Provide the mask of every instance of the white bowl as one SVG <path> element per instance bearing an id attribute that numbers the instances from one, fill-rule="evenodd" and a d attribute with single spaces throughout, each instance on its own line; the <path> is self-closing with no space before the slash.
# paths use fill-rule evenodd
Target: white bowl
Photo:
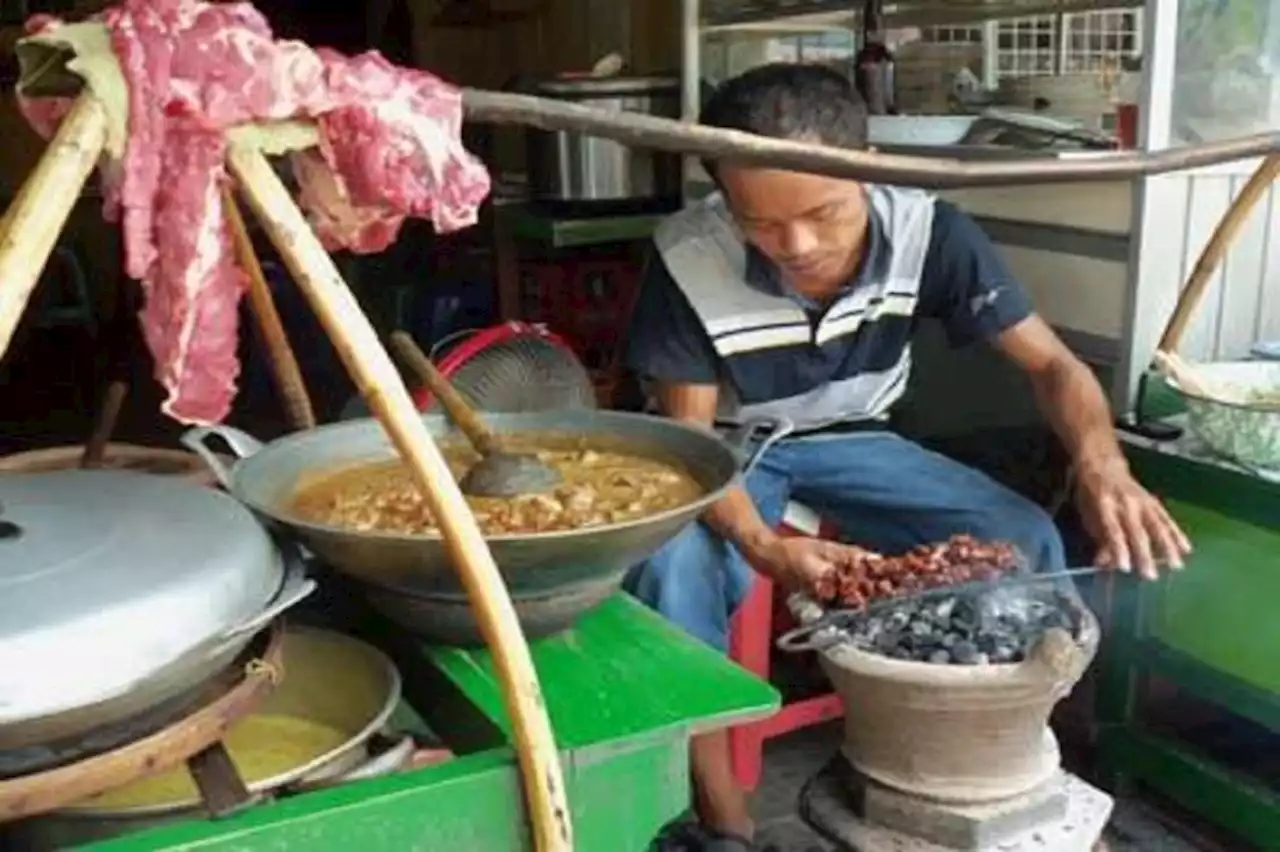
<path id="1" fill-rule="evenodd" d="M 969 131 L 979 117 L 970 115 L 914 115 L 888 116 L 876 115 L 868 118 L 868 140 L 871 145 L 931 146 L 952 145 L 959 143 Z"/>

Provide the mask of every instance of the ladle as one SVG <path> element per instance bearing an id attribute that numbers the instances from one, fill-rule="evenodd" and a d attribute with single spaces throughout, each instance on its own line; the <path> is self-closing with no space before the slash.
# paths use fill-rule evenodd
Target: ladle
<path id="1" fill-rule="evenodd" d="M 459 485 L 464 494 L 483 497 L 508 497 L 550 490 L 562 481 L 561 475 L 532 455 L 512 453 L 503 450 L 497 438 L 463 397 L 438 370 L 407 333 L 398 330 L 391 335 L 390 341 L 399 358 L 414 372 L 441 403 L 454 422 L 463 432 L 482 458 L 460 480 Z"/>

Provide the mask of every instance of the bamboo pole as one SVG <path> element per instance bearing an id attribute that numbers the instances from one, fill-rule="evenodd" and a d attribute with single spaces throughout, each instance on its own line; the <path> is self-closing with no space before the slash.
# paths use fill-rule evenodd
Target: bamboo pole
<path id="1" fill-rule="evenodd" d="M 553 736 L 530 655 L 505 586 L 474 518 L 444 460 L 428 432 L 388 354 L 334 264 L 289 193 L 259 149 L 232 146 L 228 161 L 245 197 L 310 302 L 369 407 L 379 419 L 419 485 L 460 574 L 502 683 L 507 709 L 511 719 L 537 850 L 565 852 L 572 849 L 570 814 Z"/>
<path id="2" fill-rule="evenodd" d="M 89 175 L 96 165 L 106 139 L 107 115 L 101 103 L 86 90 L 77 100 L 61 124 L 35 168 L 25 181 L 0 223 L 0 359 L 5 354 L 26 306 L 52 251 Z"/>
<path id="3" fill-rule="evenodd" d="M 991 162 L 970 162 L 949 158 L 893 155 L 869 151 L 849 150 L 809 143 L 763 137 L 757 135 L 640 114 L 607 112 L 560 100 L 501 92 L 467 89 L 462 93 L 468 121 L 521 125 L 544 130 L 582 132 L 635 146 L 706 158 L 729 159 L 756 166 L 809 172 L 850 179 L 935 189 L 1055 183 L 1125 179 L 1189 169 L 1280 152 L 1280 132 L 1263 133 L 1236 139 L 1150 153 L 1134 152 Z"/>
<path id="4" fill-rule="evenodd" d="M 1280 154 L 1271 154 L 1261 163 L 1222 216 L 1205 246 L 1181 291 L 1175 308 L 1158 344 L 1158 351 L 1175 352 L 1212 276 L 1222 261 L 1239 230 L 1280 173 Z"/>
<path id="5" fill-rule="evenodd" d="M 277 309 L 234 192 L 227 186 L 223 191 L 223 201 L 237 259 L 248 279 L 248 293 L 251 309 L 267 351 L 273 377 L 291 427 L 296 430 L 307 430 L 317 426 L 316 416 L 300 368 Z"/>

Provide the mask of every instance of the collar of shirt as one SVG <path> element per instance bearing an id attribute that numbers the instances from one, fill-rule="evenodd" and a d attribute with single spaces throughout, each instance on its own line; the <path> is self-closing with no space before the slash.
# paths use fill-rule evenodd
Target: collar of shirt
<path id="1" fill-rule="evenodd" d="M 865 249 L 858 267 L 851 279 L 837 291 L 836 299 L 843 297 L 856 288 L 882 276 L 889 259 L 890 251 L 889 239 L 880 217 L 874 209 L 869 207 Z M 817 301 L 797 293 L 786 281 L 777 266 L 755 247 L 748 242 L 745 277 L 748 284 L 770 294 L 785 296 L 798 304 L 807 311 L 821 310 L 822 306 Z"/>

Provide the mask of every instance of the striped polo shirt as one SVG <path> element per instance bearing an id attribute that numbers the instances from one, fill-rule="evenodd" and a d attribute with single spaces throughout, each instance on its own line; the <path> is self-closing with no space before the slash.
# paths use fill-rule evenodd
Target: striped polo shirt
<path id="1" fill-rule="evenodd" d="M 917 190 L 866 184 L 870 215 L 864 257 L 856 274 L 827 306 L 819 306 L 790 289 L 777 267 L 746 242 L 719 194 L 707 197 L 663 221 L 656 231 L 628 341 L 628 363 L 642 378 L 657 382 L 719 385 L 721 420 L 738 423 L 761 417 L 787 417 L 803 432 L 842 423 L 885 419 L 905 391 L 911 370 L 911 338 L 920 318 L 935 318 L 943 322 L 954 346 L 991 338 L 1030 315 L 1030 303 L 989 240 L 972 220 L 955 207 Z"/>

